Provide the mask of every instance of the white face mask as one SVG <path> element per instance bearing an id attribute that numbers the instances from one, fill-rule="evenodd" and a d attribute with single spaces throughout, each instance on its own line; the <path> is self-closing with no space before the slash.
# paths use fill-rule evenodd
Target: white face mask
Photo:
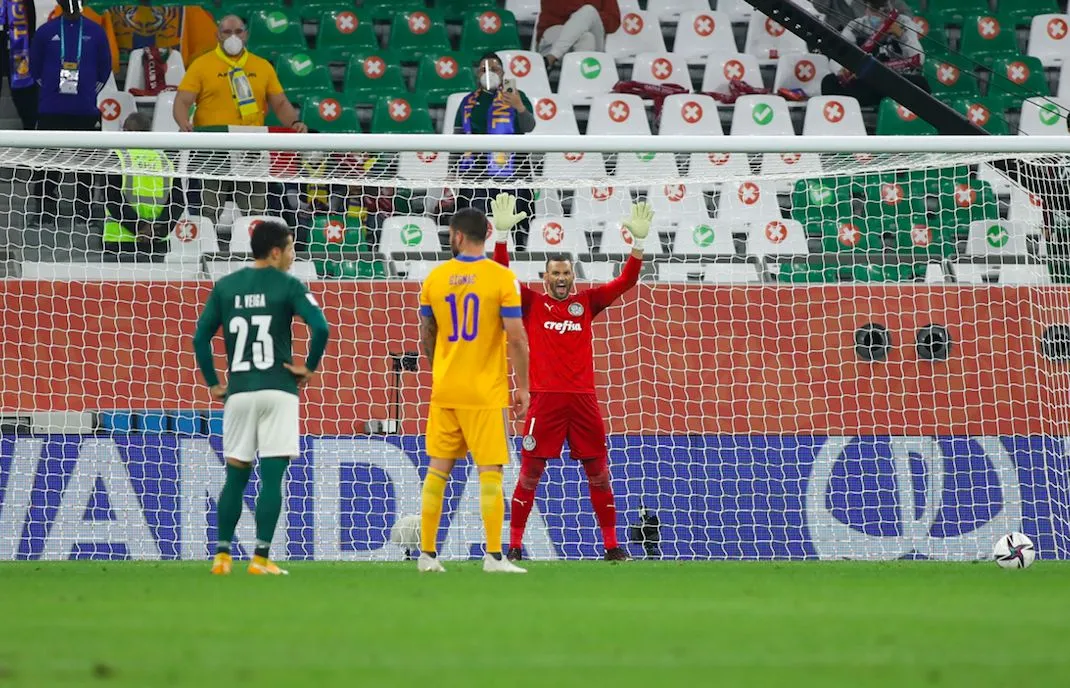
<path id="1" fill-rule="evenodd" d="M 491 70 L 485 69 L 480 80 L 480 84 L 483 90 L 488 91 L 496 91 L 499 87 L 501 83 L 501 79 L 497 73 Z"/>
<path id="2" fill-rule="evenodd" d="M 244 48 L 244 44 L 241 38 L 235 35 L 230 35 L 222 43 L 223 50 L 228 54 L 232 56 L 236 56 L 240 54 Z"/>

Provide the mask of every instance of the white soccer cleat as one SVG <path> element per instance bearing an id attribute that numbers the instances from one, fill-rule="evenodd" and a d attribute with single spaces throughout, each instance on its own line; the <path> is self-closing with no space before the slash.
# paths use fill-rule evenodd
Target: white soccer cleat
<path id="1" fill-rule="evenodd" d="M 516 565 L 503 556 L 499 560 L 489 554 L 485 554 L 483 561 L 483 568 L 484 572 L 495 573 L 505 573 L 520 574 L 527 573 L 527 569 L 522 568 Z"/>
<path id="2" fill-rule="evenodd" d="M 421 553 L 417 562 L 419 572 L 428 572 L 443 573 L 446 571 L 437 557 L 432 557 L 425 553 Z"/>

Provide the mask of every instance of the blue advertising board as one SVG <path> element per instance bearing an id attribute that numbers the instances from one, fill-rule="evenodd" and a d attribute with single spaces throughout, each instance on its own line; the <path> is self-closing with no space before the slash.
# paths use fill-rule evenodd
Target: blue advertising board
<path id="1" fill-rule="evenodd" d="M 660 521 L 660 557 L 675 559 L 866 559 L 933 558 L 966 560 L 987 558 L 998 535 L 1017 529 L 1033 537 L 1041 558 L 1065 558 L 1070 547 L 1070 462 L 1062 437 L 773 437 L 719 436 L 610 436 L 610 461 L 623 541 L 644 506 Z M 6 436 L 0 439 L 0 559 L 134 558 L 141 559 L 205 559 L 215 536 L 215 500 L 223 480 L 221 438 L 185 434 L 116 433 L 80 436 Z M 273 552 L 281 558 L 329 560 L 398 560 L 403 553 L 389 542 L 390 527 L 400 515 L 419 513 L 420 483 L 427 464 L 422 437 L 305 437 L 302 456 L 291 464 L 284 515 Z M 551 463 L 541 485 L 525 543 L 534 557 L 571 559 L 599 557 L 602 551 L 581 468 L 568 460 Z M 441 533 L 443 557 L 476 557 L 483 539 L 478 513 L 478 483 L 470 466 L 460 465 L 451 478 Z M 239 544 L 252 542 L 255 479 L 237 535 Z M 516 483 L 516 462 L 505 471 L 506 491 Z M 643 555 L 642 546 L 629 544 L 634 555 Z"/>

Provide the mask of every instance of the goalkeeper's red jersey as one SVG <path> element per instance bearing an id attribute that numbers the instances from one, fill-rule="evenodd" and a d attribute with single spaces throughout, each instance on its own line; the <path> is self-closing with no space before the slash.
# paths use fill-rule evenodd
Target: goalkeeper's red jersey
<path id="1" fill-rule="evenodd" d="M 531 392 L 595 393 L 593 354 L 592 321 L 625 292 L 637 283 L 642 263 L 640 259 L 629 257 L 618 277 L 608 283 L 575 293 L 561 302 L 521 284 L 522 314 L 529 340 L 530 356 L 529 382 Z M 507 266 L 509 259 L 506 244 L 495 244 L 494 260 Z"/>

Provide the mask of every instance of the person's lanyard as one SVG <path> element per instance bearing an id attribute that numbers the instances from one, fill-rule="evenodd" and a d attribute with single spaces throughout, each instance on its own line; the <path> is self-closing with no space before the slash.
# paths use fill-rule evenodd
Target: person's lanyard
<path id="1" fill-rule="evenodd" d="M 74 63 L 76 70 L 82 56 L 84 21 L 84 17 L 80 17 L 79 24 L 77 55 L 76 60 Z M 60 40 L 61 44 L 61 61 L 64 65 L 68 64 L 65 37 L 66 33 L 64 25 L 61 20 Z"/>

